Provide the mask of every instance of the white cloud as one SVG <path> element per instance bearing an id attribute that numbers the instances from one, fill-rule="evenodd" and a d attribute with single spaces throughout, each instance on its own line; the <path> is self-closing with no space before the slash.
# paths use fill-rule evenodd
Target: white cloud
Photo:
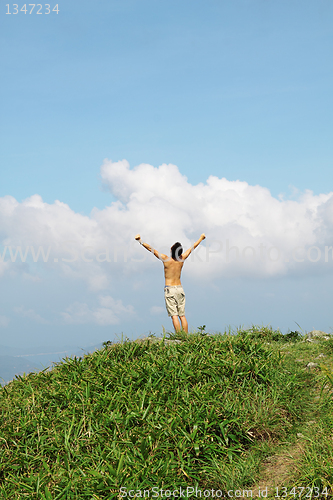
<path id="1" fill-rule="evenodd" d="M 21 307 L 16 307 L 13 309 L 15 313 L 22 317 L 24 317 L 41 324 L 48 324 L 49 322 L 37 313 L 32 309 L 27 309 L 23 306 L 19 306 Z"/>
<path id="2" fill-rule="evenodd" d="M 182 241 L 186 247 L 204 231 L 207 237 L 205 245 L 210 245 L 215 241 L 211 250 L 220 248 L 219 253 L 208 252 L 209 262 L 205 262 L 207 254 L 205 250 L 197 249 L 197 259 L 201 256 L 203 262 L 192 266 L 193 272 L 203 275 L 208 274 L 210 278 L 228 276 L 245 275 L 268 276 L 298 271 L 302 273 L 313 272 L 313 263 L 311 259 L 316 259 L 316 250 L 308 257 L 305 250 L 312 246 L 320 247 L 322 261 L 324 261 L 324 246 L 333 245 L 333 192 L 316 196 L 311 191 L 307 191 L 299 196 L 298 200 L 279 200 L 271 196 L 269 190 L 260 186 L 250 186 L 247 182 L 232 181 L 214 176 L 209 176 L 205 184 L 191 185 L 175 165 L 165 165 L 155 168 L 150 165 L 142 164 L 131 170 L 126 160 L 114 163 L 106 159 L 101 169 L 102 179 L 114 196 L 118 197 L 121 203 L 115 204 L 98 215 L 104 216 L 110 211 L 117 209 L 123 228 L 133 227 L 132 233 L 141 232 L 144 240 L 152 242 L 167 254 L 166 242 L 169 246 L 176 240 Z M 240 255 L 239 261 L 235 261 L 236 250 L 230 251 L 230 247 L 237 247 Z M 229 262 L 226 256 L 229 245 Z M 255 252 L 255 260 L 249 257 Z M 303 258 L 305 263 L 295 262 Z M 274 262 L 279 252 L 281 257 Z M 296 247 L 302 248 L 295 252 Z"/>
<path id="3" fill-rule="evenodd" d="M 1 240 L 0 242 L 0 277 L 2 276 L 9 267 L 9 263 L 4 261 L 5 260 L 4 249 L 1 245 Z M 0 228 L 0 235 L 1 233 L 1 226 Z"/>
<path id="4" fill-rule="evenodd" d="M 0 328 L 3 327 L 3 328 L 7 327 L 10 321 L 10 319 L 8 317 L 0 315 Z"/>
<path id="5" fill-rule="evenodd" d="M 333 246 L 333 193 L 314 195 L 310 190 L 298 195 L 297 199 L 284 200 L 272 197 L 268 189 L 210 175 L 206 182 L 192 185 L 176 166 L 164 164 L 157 168 L 143 163 L 131 170 L 127 161 L 113 162 L 106 159 L 101 168 L 101 177 L 106 186 L 118 200 L 102 210 L 94 209 L 89 217 L 75 212 L 59 200 L 49 205 L 38 195 L 34 195 L 20 203 L 10 196 L 0 197 L 0 231 L 3 236 L 2 244 L 7 247 L 21 245 L 23 250 L 30 245 L 37 251 L 41 245 L 46 253 L 51 248 L 48 262 L 39 261 L 39 266 L 51 267 L 71 279 L 85 280 L 89 288 L 95 292 L 112 288 L 114 282 L 128 276 L 132 281 L 151 268 L 152 257 L 134 241 L 134 235 L 140 231 L 142 238 L 168 254 L 170 247 L 175 241 L 181 241 L 186 249 L 204 231 L 208 239 L 195 251 L 193 263 L 191 255 L 184 269 L 198 276 L 212 280 L 236 276 L 271 276 L 292 273 L 306 274 L 313 273 L 314 266 L 323 272 L 333 268 L 330 253 L 328 262 L 324 263 L 324 246 Z M 117 315 L 112 316 L 114 307 L 100 307 L 98 311 L 86 310 L 83 303 L 67 315 L 76 321 L 94 317 L 96 322 L 111 324 L 116 321 Z M 9 270 L 29 274 L 29 266 L 33 265 L 30 251 L 25 268 L 8 261 L 9 249 L 7 249 L 7 261 L 1 264 L 0 274 Z M 306 250 L 312 246 L 318 246 L 321 256 L 319 263 L 314 263 L 318 250 L 314 249 L 306 255 Z M 124 248 L 127 252 L 127 262 L 123 261 Z M 234 258 L 238 250 L 240 257 L 238 261 Z M 70 263 L 75 253 L 77 260 Z M 226 253 L 229 244 L 229 261 Z M 274 263 L 279 250 L 280 256 Z"/>
<path id="6" fill-rule="evenodd" d="M 101 296 L 99 299 L 100 307 L 91 308 L 85 303 L 76 302 L 71 305 L 61 314 L 65 322 L 71 324 L 79 324 L 94 323 L 100 325 L 111 325 L 118 324 L 122 318 L 123 321 L 128 315 L 132 316 L 134 313 L 134 308 L 130 305 L 124 306 L 121 300 L 116 300 L 109 296 Z"/>

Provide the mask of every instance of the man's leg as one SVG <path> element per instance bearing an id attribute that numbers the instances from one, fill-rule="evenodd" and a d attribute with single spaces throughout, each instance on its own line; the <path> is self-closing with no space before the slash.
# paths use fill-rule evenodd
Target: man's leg
<path id="1" fill-rule="evenodd" d="M 180 317 L 182 328 L 187 334 L 188 332 L 188 325 L 185 315 L 184 316 L 180 316 Z"/>
<path id="2" fill-rule="evenodd" d="M 179 321 L 178 316 L 173 316 L 171 317 L 172 319 L 173 325 L 174 327 L 176 332 L 180 331 L 181 330 Z"/>

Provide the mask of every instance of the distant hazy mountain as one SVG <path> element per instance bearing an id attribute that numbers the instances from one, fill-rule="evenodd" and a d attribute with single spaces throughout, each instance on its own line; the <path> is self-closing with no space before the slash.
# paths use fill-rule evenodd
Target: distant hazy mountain
<path id="1" fill-rule="evenodd" d="M 0 356 L 0 380 L 1 386 L 14 378 L 16 374 L 21 375 L 24 373 L 28 373 L 36 369 L 35 365 L 27 361 L 23 358 L 10 356 Z"/>
<path id="2" fill-rule="evenodd" d="M 29 373 L 33 371 L 37 372 L 45 368 L 49 367 L 67 357 L 71 357 L 75 356 L 80 357 L 87 353 L 92 352 L 101 347 L 101 343 L 97 345 L 80 348 L 77 346 L 70 346 L 54 347 L 46 346 L 26 348 L 16 348 L 5 346 L 0 346 L 0 384 L 3 385 L 12 380 L 15 376 Z"/>

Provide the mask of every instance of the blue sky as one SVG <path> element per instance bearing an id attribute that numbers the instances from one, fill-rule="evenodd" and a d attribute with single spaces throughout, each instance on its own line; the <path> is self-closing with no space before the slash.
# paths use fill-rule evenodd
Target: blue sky
<path id="1" fill-rule="evenodd" d="M 150 164 L 161 177 L 160 164 L 177 165 L 179 182 L 186 192 L 196 193 L 192 186 L 204 185 L 210 176 L 228 179 L 228 190 L 238 190 L 237 179 L 259 189 L 242 193 L 236 215 L 210 226 L 209 211 L 199 226 L 200 215 L 178 206 L 180 216 L 188 217 L 188 223 L 174 232 L 187 243 L 205 230 L 208 236 L 225 241 L 225 235 L 241 235 L 229 225 L 238 224 L 260 238 L 291 252 L 293 241 L 287 249 L 283 235 L 287 214 L 302 245 L 329 245 L 332 240 L 332 209 L 327 198 L 314 198 L 332 192 L 333 143 L 332 138 L 333 38 L 332 34 L 333 6 L 329 1 L 208 0 L 157 1 L 97 0 L 93 2 L 71 0 L 58 3 L 59 14 L 8 14 L 4 1 L 0 17 L 1 77 L 1 197 L 11 196 L 19 202 L 12 220 L 5 205 L 0 220 L 1 246 L 42 244 L 45 228 L 50 228 L 44 242 L 53 246 L 67 238 L 58 227 L 63 216 L 68 234 L 77 230 L 76 246 L 90 231 L 110 232 L 110 241 L 129 241 L 130 230 L 162 245 L 172 244 L 172 220 L 168 220 L 164 240 L 160 220 L 135 219 L 141 208 L 130 208 L 133 196 L 147 200 L 145 172 L 139 169 L 137 180 L 133 168 L 141 164 Z M 0 344 L 46 344 L 65 343 L 97 343 L 122 332 L 133 337 L 170 326 L 165 312 L 149 314 L 150 307 L 163 307 L 163 275 L 158 262 L 151 260 L 151 267 L 96 269 L 27 264 L 7 266 L 1 275 Z M 242 272 L 231 266 L 220 268 L 214 279 L 207 271 L 184 274 L 189 324 L 194 327 L 204 324 L 213 330 L 253 323 L 269 323 L 284 330 L 295 327 L 295 320 L 305 329 L 330 327 L 331 265 L 311 262 L 294 267 L 269 268 L 245 266 Z M 120 202 L 136 224 L 131 225 L 127 219 L 117 225 L 117 234 L 111 235 L 110 220 L 122 220 L 121 212 L 112 215 L 105 209 L 121 199 L 119 185 L 126 185 L 129 194 Z M 277 231 L 268 236 L 270 223 L 256 229 L 242 221 L 242 210 L 253 218 L 266 209 Z M 114 163 L 103 177 L 101 169 L 105 157 L 114 162 L 126 159 L 130 165 L 129 175 L 124 166 L 117 178 Z M 36 217 L 24 200 L 38 194 L 45 203 Z M 70 217 L 54 206 L 55 199 L 70 206 Z M 104 321 L 98 316 L 104 308 L 114 312 Z M 285 200 L 286 211 L 279 211 L 274 200 Z M 164 195 L 155 193 L 159 180 L 149 188 L 162 200 Z M 310 224 L 306 214 L 309 209 L 316 211 Z M 91 284 L 92 274 L 99 275 L 99 285 Z M 252 213 L 250 200 L 254 195 L 258 201 Z M 302 198 L 306 189 L 312 191 L 314 197 Z M 95 206 L 100 213 L 96 220 L 91 213 Z M 211 195 L 221 191 L 216 181 Z M 28 237 L 23 227 L 32 224 Z M 217 200 L 214 213 L 222 208 Z M 267 187 L 271 197 L 262 194 Z"/>

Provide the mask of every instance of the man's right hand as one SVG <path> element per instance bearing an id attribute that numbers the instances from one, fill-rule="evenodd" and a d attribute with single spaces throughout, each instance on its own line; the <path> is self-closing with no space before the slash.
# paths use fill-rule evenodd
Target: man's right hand
<path id="1" fill-rule="evenodd" d="M 206 237 L 204 233 L 202 233 L 200 238 L 202 239 L 200 240 L 204 240 Z"/>
<path id="2" fill-rule="evenodd" d="M 135 236 L 135 240 L 140 240 L 141 239 L 140 234 L 138 234 Z"/>

